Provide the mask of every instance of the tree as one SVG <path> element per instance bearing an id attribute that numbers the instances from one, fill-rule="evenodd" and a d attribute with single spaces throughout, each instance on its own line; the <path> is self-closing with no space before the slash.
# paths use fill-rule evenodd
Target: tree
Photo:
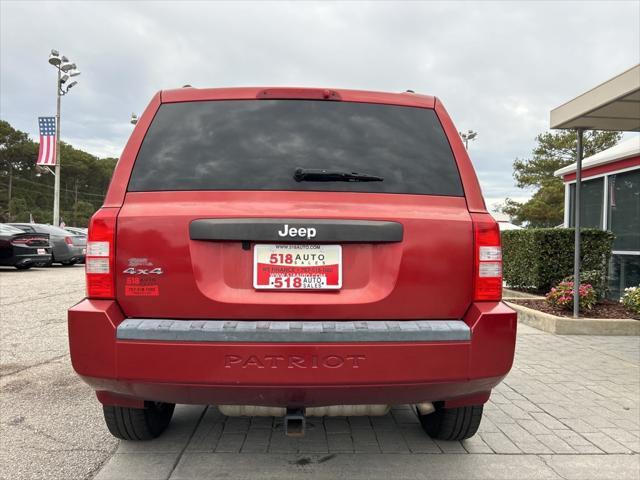
<path id="1" fill-rule="evenodd" d="M 36 222 L 49 224 L 52 220 L 52 209 L 54 189 L 54 178 L 48 170 L 35 166 L 39 145 L 30 140 L 27 134 L 13 128 L 8 122 L 0 120 L 0 221 L 29 221 L 30 213 Z M 116 163 L 116 159 L 100 159 L 61 141 L 60 145 L 62 162 L 60 202 L 61 217 L 70 225 L 86 226 L 91 215 L 102 203 L 113 171 Z"/>
<path id="2" fill-rule="evenodd" d="M 95 208 L 93 204 L 85 201 L 79 201 L 73 205 L 72 215 L 71 220 L 72 218 L 73 225 L 88 225 L 89 220 L 95 211 Z"/>
<path id="3" fill-rule="evenodd" d="M 22 198 L 13 197 L 9 203 L 7 217 L 9 221 L 19 221 L 20 218 L 26 215 L 28 216 L 28 210 L 26 201 Z"/>
<path id="4" fill-rule="evenodd" d="M 548 132 L 540 134 L 536 137 L 537 144 L 534 148 L 530 159 L 516 159 L 513 164 L 514 171 L 513 175 L 518 187 L 524 189 L 536 189 L 531 198 L 527 202 L 521 203 L 508 198 L 499 209 L 511 217 L 513 222 L 517 224 L 525 224 L 532 227 L 553 227 L 562 223 L 564 216 L 564 186 L 561 179 L 552 174 L 557 170 L 576 161 L 577 141 L 576 132 L 568 130 L 556 132 Z M 583 146 L 584 157 L 588 157 L 613 146 L 621 139 L 621 132 L 597 131 L 588 131 L 584 133 Z"/>
<path id="5" fill-rule="evenodd" d="M 7 179 L 1 187 L 6 188 L 6 198 L 3 194 L 3 199 L 8 207 L 11 202 L 14 190 L 14 179 L 22 171 L 30 167 L 30 158 L 35 149 L 33 142 L 30 141 L 27 134 L 15 129 L 6 121 L 0 120 L 0 176 Z M 11 216 L 12 212 L 10 208 L 7 208 L 7 215 Z"/>

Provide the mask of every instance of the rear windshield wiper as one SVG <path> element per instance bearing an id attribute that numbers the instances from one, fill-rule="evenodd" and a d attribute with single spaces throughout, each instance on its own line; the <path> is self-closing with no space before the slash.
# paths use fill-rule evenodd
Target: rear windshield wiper
<path id="1" fill-rule="evenodd" d="M 333 182 L 337 181 L 350 182 L 361 182 L 384 181 L 383 177 L 363 173 L 351 172 L 346 172 L 334 170 L 297 168 L 295 171 L 294 178 L 297 182 L 307 181 L 316 182 Z"/>

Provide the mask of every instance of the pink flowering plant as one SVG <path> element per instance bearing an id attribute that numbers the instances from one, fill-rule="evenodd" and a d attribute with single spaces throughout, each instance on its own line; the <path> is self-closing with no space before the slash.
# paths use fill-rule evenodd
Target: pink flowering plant
<path id="1" fill-rule="evenodd" d="M 574 290 L 574 282 L 570 281 L 562 281 L 557 286 L 552 288 L 545 298 L 550 305 L 569 310 L 573 309 Z M 593 308 L 597 302 L 598 297 L 592 285 L 588 284 L 580 284 L 578 291 L 579 293 L 579 308 L 589 310 Z"/>

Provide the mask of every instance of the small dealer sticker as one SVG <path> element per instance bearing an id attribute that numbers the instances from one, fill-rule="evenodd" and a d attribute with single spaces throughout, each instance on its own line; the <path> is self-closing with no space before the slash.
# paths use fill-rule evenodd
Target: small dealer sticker
<path id="1" fill-rule="evenodd" d="M 159 289 L 158 285 L 125 285 L 125 296 L 159 296 Z"/>
<path id="2" fill-rule="evenodd" d="M 154 277 L 127 277 L 125 287 L 125 296 L 159 296 L 159 288 Z"/>

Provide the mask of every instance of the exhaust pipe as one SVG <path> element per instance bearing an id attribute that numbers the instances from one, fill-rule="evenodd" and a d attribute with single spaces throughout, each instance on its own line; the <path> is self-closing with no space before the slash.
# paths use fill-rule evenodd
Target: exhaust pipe
<path id="1" fill-rule="evenodd" d="M 420 415 L 427 415 L 432 413 L 435 412 L 435 406 L 430 402 L 421 402 L 423 403 L 415 404 L 415 406 Z"/>
<path id="2" fill-rule="evenodd" d="M 286 435 L 290 437 L 302 437 L 305 435 L 306 423 L 304 413 L 302 409 L 291 409 L 287 408 L 284 420 L 284 430 Z"/>

